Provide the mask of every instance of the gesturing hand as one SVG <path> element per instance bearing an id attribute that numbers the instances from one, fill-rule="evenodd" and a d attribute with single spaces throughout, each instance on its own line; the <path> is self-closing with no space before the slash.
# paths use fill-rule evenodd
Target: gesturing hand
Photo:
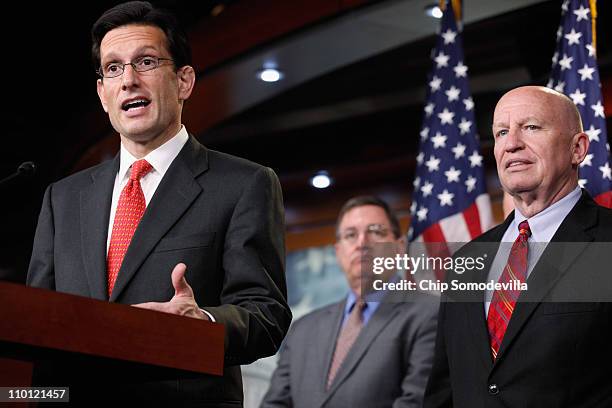
<path id="1" fill-rule="evenodd" d="M 135 304 L 131 306 L 152 310 L 175 314 L 205 320 L 209 320 L 207 315 L 199 308 L 195 300 L 192 288 L 187 282 L 184 276 L 186 272 L 187 266 L 183 263 L 179 263 L 174 268 L 171 275 L 172 283 L 175 290 L 175 294 L 169 302 L 150 302 Z"/>

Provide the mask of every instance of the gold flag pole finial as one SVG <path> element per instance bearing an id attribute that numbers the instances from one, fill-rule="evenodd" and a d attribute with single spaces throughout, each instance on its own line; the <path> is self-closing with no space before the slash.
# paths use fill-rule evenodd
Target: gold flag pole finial
<path id="1" fill-rule="evenodd" d="M 591 21 L 592 25 L 592 45 L 596 53 L 597 46 L 596 48 L 596 23 L 597 13 L 596 0 L 590 0 Z"/>
<path id="2" fill-rule="evenodd" d="M 460 22 L 462 17 L 461 14 L 461 0 L 448 0 L 452 2 L 452 6 L 454 11 L 456 22 Z M 439 0 L 439 7 L 443 12 L 446 8 L 446 4 L 447 0 Z"/>

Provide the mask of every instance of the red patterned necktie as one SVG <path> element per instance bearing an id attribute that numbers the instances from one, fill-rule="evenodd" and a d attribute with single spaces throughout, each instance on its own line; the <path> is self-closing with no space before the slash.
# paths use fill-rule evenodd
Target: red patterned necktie
<path id="1" fill-rule="evenodd" d="M 120 194 L 114 220 L 109 248 L 107 258 L 108 297 L 110 297 L 119 271 L 124 257 L 136 229 L 143 215 L 146 208 L 146 201 L 139 180 L 153 168 L 144 158 L 133 163 L 131 167 L 130 178 Z"/>
<path id="2" fill-rule="evenodd" d="M 520 294 L 520 289 L 507 289 L 496 290 L 493 295 L 489 308 L 487 319 L 487 323 L 493 360 L 495 360 L 514 309 L 517 300 Z M 525 282 L 526 278 L 528 254 L 528 240 L 531 235 L 530 228 L 527 219 L 519 224 L 519 235 L 513 245 L 505 267 L 498 282 L 501 283 L 509 283 L 513 280 Z"/>
<path id="3" fill-rule="evenodd" d="M 351 312 L 338 337 L 330 369 L 328 374 L 327 385 L 327 389 L 329 389 L 341 365 L 358 336 L 363 326 L 363 310 L 367 307 L 367 303 L 361 300 L 358 300 L 353 307 Z"/>

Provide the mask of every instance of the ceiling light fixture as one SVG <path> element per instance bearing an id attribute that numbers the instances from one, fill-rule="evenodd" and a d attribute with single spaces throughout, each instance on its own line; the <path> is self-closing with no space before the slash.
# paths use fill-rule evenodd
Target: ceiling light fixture
<path id="1" fill-rule="evenodd" d="M 311 178 L 311 185 L 316 188 L 320 189 L 324 189 L 330 186 L 332 182 L 328 172 L 326 171 L 319 171 L 315 176 Z"/>
<path id="2" fill-rule="evenodd" d="M 435 4 L 431 5 L 430 5 L 425 8 L 425 14 L 430 17 L 438 19 L 442 18 L 443 14 L 443 13 L 439 6 Z"/>
<path id="3" fill-rule="evenodd" d="M 276 82 L 282 79 L 283 77 L 283 73 L 276 68 L 265 68 L 257 72 L 257 77 L 261 80 L 265 82 Z"/>

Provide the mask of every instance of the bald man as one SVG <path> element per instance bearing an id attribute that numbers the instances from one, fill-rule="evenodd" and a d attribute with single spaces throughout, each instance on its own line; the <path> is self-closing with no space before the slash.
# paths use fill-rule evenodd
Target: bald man
<path id="1" fill-rule="evenodd" d="M 612 241 L 612 211 L 597 205 L 587 193 L 578 187 L 578 167 L 587 154 L 589 139 L 583 131 L 578 110 L 569 98 L 548 88 L 530 86 L 513 89 L 498 101 L 493 118 L 494 151 L 499 178 L 505 192 L 511 196 L 515 210 L 509 214 L 504 223 L 465 246 L 457 256 L 486 255 L 484 270 L 462 276 L 461 280 L 486 283 L 517 283 L 517 287 L 488 287 L 473 298 L 453 294 L 455 302 L 449 302 L 450 295 L 443 296 L 440 309 L 434 366 L 427 386 L 425 408 L 453 407 L 457 408 L 506 407 L 612 407 L 612 382 L 610 378 L 612 333 L 612 303 L 596 301 L 588 295 L 576 301 L 570 296 L 574 291 L 587 290 L 587 282 L 602 282 L 598 289 L 604 293 L 610 290 L 610 267 L 593 267 L 592 262 L 608 255 L 600 250 L 606 246 L 593 243 Z"/>

